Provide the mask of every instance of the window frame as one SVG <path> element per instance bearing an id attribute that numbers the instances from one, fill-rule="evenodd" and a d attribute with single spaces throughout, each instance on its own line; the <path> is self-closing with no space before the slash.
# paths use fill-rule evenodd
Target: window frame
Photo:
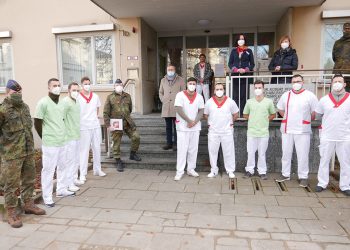
<path id="1" fill-rule="evenodd" d="M 0 38 L 0 45 L 4 44 L 5 43 L 9 43 L 11 47 L 11 57 L 12 61 L 11 65 L 12 69 L 12 79 L 15 79 L 15 75 L 14 60 L 14 54 L 13 50 L 14 52 L 13 46 L 11 42 L 11 38 Z M 5 93 L 6 91 L 6 86 L 0 86 L 0 93 Z"/>
<path id="2" fill-rule="evenodd" d="M 91 82 L 94 89 L 109 90 L 113 84 L 98 84 L 97 81 L 96 54 L 95 56 L 95 39 L 94 38 L 100 36 L 107 36 L 111 37 L 112 41 L 112 73 L 113 75 L 112 80 L 114 83 L 117 78 L 116 65 L 116 53 L 115 38 L 114 33 L 110 32 L 90 32 L 92 33 L 87 33 L 81 34 L 83 33 L 71 34 L 62 34 L 56 35 L 56 41 L 58 68 L 58 73 L 59 79 L 63 81 L 63 67 L 62 63 L 63 59 L 62 48 L 62 44 L 61 40 L 71 38 L 91 38 L 92 67 L 92 71 Z M 63 90 L 66 90 L 68 83 L 63 83 Z M 77 80 L 80 85 L 80 79 L 77 79 Z"/>

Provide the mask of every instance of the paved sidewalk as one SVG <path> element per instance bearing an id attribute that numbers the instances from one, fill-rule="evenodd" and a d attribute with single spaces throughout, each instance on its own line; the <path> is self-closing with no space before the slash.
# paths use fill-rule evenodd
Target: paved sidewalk
<path id="1" fill-rule="evenodd" d="M 163 250 L 180 249 L 218 250 L 239 249 L 300 249 L 304 250 L 323 249 L 350 249 L 350 198 L 328 190 L 320 194 L 301 188 L 295 180 L 288 182 L 284 192 L 273 180 L 273 175 L 266 181 L 242 179 L 242 174 L 237 174 L 237 179 L 234 183 L 234 191 L 226 175 L 209 180 L 205 173 L 201 173 L 199 178 L 185 176 L 179 183 L 172 180 L 176 172 L 152 170 L 127 170 L 123 173 L 118 173 L 113 169 L 106 169 L 108 176 L 102 178 L 89 175 L 88 180 L 76 197 L 57 199 L 55 208 L 47 209 L 48 215 L 43 217 L 28 215 L 24 215 L 24 227 L 20 229 L 11 229 L 8 224 L 0 222 L 0 249 L 34 249 L 39 248 L 68 250 L 73 249 L 155 249 Z M 312 176 L 312 187 L 315 187 L 315 176 Z"/>

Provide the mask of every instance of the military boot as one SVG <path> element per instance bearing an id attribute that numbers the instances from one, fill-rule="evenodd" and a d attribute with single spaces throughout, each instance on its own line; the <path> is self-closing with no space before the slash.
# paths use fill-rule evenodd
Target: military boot
<path id="1" fill-rule="evenodd" d="M 116 163 L 117 171 L 119 172 L 123 172 L 124 170 L 124 164 L 122 160 L 118 158 L 117 160 L 116 158 Z"/>
<path id="2" fill-rule="evenodd" d="M 24 208 L 25 214 L 43 215 L 47 214 L 46 213 L 46 211 L 42 209 L 35 205 L 33 200 L 28 200 L 30 201 L 25 202 Z"/>
<path id="3" fill-rule="evenodd" d="M 135 153 L 137 152 L 131 151 L 129 159 L 132 160 L 137 161 L 141 161 L 141 158 Z"/>
<path id="4" fill-rule="evenodd" d="M 17 215 L 16 210 L 16 208 L 8 208 L 7 210 L 8 224 L 12 225 L 10 226 L 14 228 L 19 228 L 23 226 L 21 219 L 19 215 Z"/>

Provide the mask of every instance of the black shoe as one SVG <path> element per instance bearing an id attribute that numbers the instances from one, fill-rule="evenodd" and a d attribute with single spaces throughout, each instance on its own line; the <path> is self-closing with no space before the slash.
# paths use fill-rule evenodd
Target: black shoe
<path id="1" fill-rule="evenodd" d="M 254 175 L 252 174 L 251 173 L 247 171 L 243 176 L 243 178 L 247 179 L 248 178 L 252 177 Z"/>
<path id="2" fill-rule="evenodd" d="M 325 190 L 326 189 L 320 186 L 316 186 L 315 191 L 316 192 L 321 192 Z"/>
<path id="3" fill-rule="evenodd" d="M 168 144 L 162 147 L 163 150 L 168 150 L 173 148 L 173 145 L 172 144 Z"/>
<path id="4" fill-rule="evenodd" d="M 342 191 L 343 194 L 347 196 L 350 196 L 350 190 L 346 190 Z"/>
<path id="5" fill-rule="evenodd" d="M 55 207 L 55 203 L 46 204 L 45 202 L 45 205 L 46 207 L 51 208 Z"/>
<path id="6" fill-rule="evenodd" d="M 308 184 L 308 179 L 300 179 L 299 182 L 300 180 L 299 185 L 301 187 L 308 187 L 309 183 Z"/>
<path id="7" fill-rule="evenodd" d="M 289 181 L 290 179 L 290 177 L 286 177 L 281 174 L 279 178 L 275 180 L 277 181 L 275 182 L 280 182 Z"/>
<path id="8" fill-rule="evenodd" d="M 262 174 L 258 176 L 263 180 L 267 180 L 268 178 L 266 174 Z"/>
<path id="9" fill-rule="evenodd" d="M 141 161 L 141 158 L 135 153 L 137 152 L 131 152 L 130 155 L 129 159 L 132 160 L 137 161 Z"/>
<path id="10" fill-rule="evenodd" d="M 173 145 L 172 149 L 173 151 L 177 151 L 177 145 Z"/>
<path id="11" fill-rule="evenodd" d="M 116 159 L 116 163 L 117 171 L 119 172 L 123 172 L 124 170 L 124 164 L 121 159 Z"/>

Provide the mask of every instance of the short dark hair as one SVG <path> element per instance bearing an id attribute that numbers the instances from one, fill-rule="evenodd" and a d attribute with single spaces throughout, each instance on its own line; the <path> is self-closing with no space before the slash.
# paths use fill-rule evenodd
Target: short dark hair
<path id="1" fill-rule="evenodd" d="M 233 46 L 237 46 L 238 44 L 239 39 L 240 41 L 240 36 L 243 36 L 245 41 L 245 45 L 247 46 L 247 42 L 246 37 L 244 34 L 241 33 L 239 34 L 235 37 L 235 45 Z"/>
<path id="2" fill-rule="evenodd" d="M 56 78 L 50 78 L 48 81 L 48 86 L 51 82 L 56 81 L 60 81 Z"/>
<path id="3" fill-rule="evenodd" d="M 187 80 L 187 83 L 191 81 L 193 81 L 197 82 L 197 79 L 193 77 L 189 77 Z"/>
<path id="4" fill-rule="evenodd" d="M 170 63 L 170 64 L 167 65 L 167 67 L 172 67 L 176 68 L 176 66 L 175 65 Z"/>
<path id="5" fill-rule="evenodd" d="M 91 81 L 89 77 L 85 76 L 81 78 L 81 83 L 84 83 L 82 82 L 89 80 L 87 81 Z"/>
<path id="6" fill-rule="evenodd" d="M 345 80 L 344 76 L 342 74 L 338 73 L 334 74 L 334 76 L 332 77 L 332 81 L 336 78 L 340 77 L 344 79 Z"/>
<path id="7" fill-rule="evenodd" d="M 218 85 L 222 85 L 225 90 L 225 85 L 223 83 L 219 82 L 217 83 L 215 83 L 214 88 Z"/>
<path id="8" fill-rule="evenodd" d="M 256 80 L 253 85 L 256 86 L 254 85 L 262 84 L 263 88 L 264 88 L 265 83 L 261 80 Z"/>
<path id="9" fill-rule="evenodd" d="M 72 86 L 79 86 L 79 84 L 75 82 L 71 82 L 68 86 L 68 90 L 70 90 Z"/>
<path id="10" fill-rule="evenodd" d="M 202 53 L 199 55 L 199 58 L 203 56 L 205 59 L 206 57 L 206 55 Z"/>
<path id="11" fill-rule="evenodd" d="M 303 80 L 304 80 L 303 76 L 299 74 L 296 74 L 292 76 L 292 78 L 296 78 L 299 77 Z"/>

